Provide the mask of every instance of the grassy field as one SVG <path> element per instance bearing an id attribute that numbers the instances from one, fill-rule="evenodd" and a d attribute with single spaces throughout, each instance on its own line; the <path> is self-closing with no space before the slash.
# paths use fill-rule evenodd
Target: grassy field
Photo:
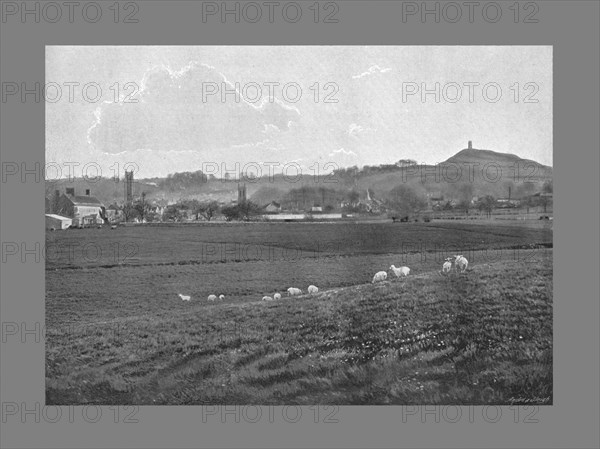
<path id="1" fill-rule="evenodd" d="M 46 275 L 46 404 L 465 404 L 552 403 L 552 249 L 552 231 L 546 222 L 512 225 L 436 222 L 411 224 L 287 223 L 89 229 L 48 233 Z M 411 266 L 411 275 L 407 280 L 373 286 L 369 283 L 375 271 L 387 270 L 391 263 Z M 305 289 L 310 282 L 320 286 L 320 294 L 264 303 L 260 297 L 295 286 Z M 438 272 L 445 256 L 460 253 L 471 261 L 468 273 L 444 277 Z M 209 303 L 205 297 L 211 293 L 227 295 L 223 302 Z M 179 300 L 177 293 L 193 295 L 190 303 Z"/>

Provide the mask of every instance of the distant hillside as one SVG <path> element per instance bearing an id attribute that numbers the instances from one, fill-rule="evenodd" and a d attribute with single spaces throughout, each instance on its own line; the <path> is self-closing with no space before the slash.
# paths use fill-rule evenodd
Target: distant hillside
<path id="1" fill-rule="evenodd" d="M 506 197 L 510 189 L 511 197 L 516 198 L 540 191 L 544 182 L 552 179 L 553 168 L 509 153 L 502 153 L 483 149 L 465 148 L 438 165 L 415 165 L 402 167 L 392 164 L 386 165 L 342 168 L 329 175 L 315 177 L 312 173 L 293 179 L 278 175 L 271 178 L 265 177 L 245 182 L 247 187 L 247 197 L 264 206 L 272 200 L 279 201 L 292 190 L 299 191 L 305 186 L 323 191 L 311 202 L 337 202 L 352 190 L 358 190 L 361 200 L 366 199 L 367 189 L 371 190 L 372 198 L 383 198 L 391 189 L 400 184 L 408 184 L 423 195 L 442 196 L 446 199 L 458 199 L 467 192 L 475 196 L 492 195 L 496 197 Z M 207 179 L 200 171 L 173 174 L 168 177 L 134 180 L 133 197 L 139 197 L 144 191 L 148 200 L 172 202 L 182 199 L 214 200 L 227 202 L 237 198 L 237 180 Z M 65 180 L 46 182 L 46 196 L 51 196 L 56 188 L 63 192 L 66 187 L 75 187 L 77 194 L 83 194 L 86 188 L 105 205 L 124 202 L 124 182 L 103 178 L 95 182 L 79 179 L 72 182 Z"/>

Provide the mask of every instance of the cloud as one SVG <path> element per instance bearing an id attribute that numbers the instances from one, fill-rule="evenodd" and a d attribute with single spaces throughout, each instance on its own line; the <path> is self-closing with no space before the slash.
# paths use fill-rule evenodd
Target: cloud
<path id="1" fill-rule="evenodd" d="M 384 73 L 388 72 L 392 70 L 391 68 L 381 68 L 377 65 L 373 65 L 365 72 L 355 75 L 352 76 L 353 79 L 359 79 L 363 77 L 378 73 Z"/>
<path id="2" fill-rule="evenodd" d="M 192 62 L 176 72 L 167 66 L 153 67 L 144 74 L 139 92 L 130 98 L 138 102 L 101 104 L 94 112 L 94 121 L 88 129 L 87 140 L 96 150 L 110 154 L 145 148 L 161 151 L 195 151 L 209 156 L 214 151 L 240 146 L 259 145 L 269 135 L 288 131 L 291 123 L 300 120 L 300 111 L 276 98 L 264 98 L 255 104 L 246 100 L 230 81 L 212 66 Z M 225 88 L 229 94 L 223 96 Z M 215 94 L 210 93 L 217 89 Z"/>
<path id="3" fill-rule="evenodd" d="M 376 131 L 376 129 L 368 127 L 366 128 L 362 126 L 355 123 L 351 123 L 348 128 L 347 132 L 349 136 L 354 138 L 358 138 L 360 134 L 367 133 L 372 133 Z"/>
<path id="4" fill-rule="evenodd" d="M 357 157 L 356 153 L 350 150 L 345 150 L 344 148 L 340 148 L 340 149 L 332 151 L 328 156 L 330 157 L 341 156 L 350 156 Z"/>

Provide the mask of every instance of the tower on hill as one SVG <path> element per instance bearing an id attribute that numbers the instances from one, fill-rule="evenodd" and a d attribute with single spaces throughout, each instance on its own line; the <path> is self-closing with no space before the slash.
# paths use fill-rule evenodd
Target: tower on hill
<path id="1" fill-rule="evenodd" d="M 468 142 L 468 149 L 473 149 L 472 146 L 472 142 L 470 139 Z"/>

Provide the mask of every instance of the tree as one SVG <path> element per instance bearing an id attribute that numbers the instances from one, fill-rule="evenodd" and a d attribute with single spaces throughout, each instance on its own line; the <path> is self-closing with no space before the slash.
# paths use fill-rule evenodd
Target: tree
<path id="1" fill-rule="evenodd" d="M 152 210 L 151 210 L 146 213 L 146 221 L 149 222 L 155 222 L 159 221 L 160 218 L 158 213 Z"/>
<path id="2" fill-rule="evenodd" d="M 542 193 L 540 195 L 540 203 L 543 207 L 545 214 L 547 211 L 547 207 L 552 204 L 553 183 L 551 179 L 543 183 L 542 189 Z"/>
<path id="3" fill-rule="evenodd" d="M 209 222 L 219 210 L 219 206 L 218 202 L 213 200 L 209 202 L 199 204 L 197 208 L 198 213 L 204 217 Z M 196 219 L 198 219 L 198 215 L 196 215 Z"/>
<path id="4" fill-rule="evenodd" d="M 392 211 L 392 215 L 395 216 L 399 215 L 404 217 L 419 213 L 426 208 L 427 202 L 423 196 L 418 194 L 414 189 L 404 184 L 400 184 L 392 189 L 387 196 L 387 205 Z"/>
<path id="5" fill-rule="evenodd" d="M 164 213 L 164 219 L 168 221 L 173 221 L 178 222 L 182 220 L 183 216 L 179 209 L 179 205 L 175 204 L 173 205 L 168 205 Z"/>
<path id="6" fill-rule="evenodd" d="M 321 187 L 318 188 L 318 190 L 321 196 L 321 204 L 324 205 L 325 203 L 325 198 L 327 191 L 327 189 L 326 188 L 321 186 Z"/>
<path id="7" fill-rule="evenodd" d="M 125 203 L 122 210 L 123 212 L 123 216 L 125 221 L 127 222 L 137 217 L 138 216 L 138 212 L 137 210 L 132 203 Z"/>
<path id="8" fill-rule="evenodd" d="M 526 209 L 527 214 L 529 214 L 530 210 L 530 208 L 535 207 L 537 206 L 538 202 L 535 196 L 527 196 L 521 203 Z"/>
<path id="9" fill-rule="evenodd" d="M 479 209 L 486 212 L 489 219 L 491 217 L 491 213 L 496 206 L 496 200 L 493 196 L 489 195 L 486 195 L 480 200 L 478 205 Z"/>
<path id="10" fill-rule="evenodd" d="M 360 196 L 359 192 L 355 189 L 352 189 L 347 195 L 349 201 L 352 207 L 353 206 L 355 206 L 357 202 L 358 203 Z"/>
<path id="11" fill-rule="evenodd" d="M 457 194 L 458 198 L 458 208 L 464 211 L 466 215 L 468 215 L 472 200 L 474 191 L 472 183 L 464 183 L 459 186 Z"/>
<path id="12" fill-rule="evenodd" d="M 146 193 L 142 191 L 141 198 L 134 203 L 133 206 L 140 220 L 144 221 L 150 209 L 149 205 L 146 201 Z"/>
<path id="13" fill-rule="evenodd" d="M 234 206 L 230 206 L 224 207 L 221 211 L 225 217 L 227 221 L 237 220 L 242 221 L 250 221 L 252 218 L 260 213 L 260 208 L 257 204 L 252 202 L 248 200 L 249 201 L 244 201 Z"/>
<path id="14" fill-rule="evenodd" d="M 462 200 L 457 204 L 456 208 L 465 212 L 465 215 L 468 215 L 471 207 L 471 201 L 469 200 Z"/>
<path id="15" fill-rule="evenodd" d="M 239 211 L 237 207 L 238 206 L 226 206 L 222 208 L 221 212 L 225 217 L 226 221 L 228 221 L 237 220 L 239 216 Z"/>
<path id="16" fill-rule="evenodd" d="M 410 159 L 400 159 L 396 164 L 397 166 L 402 167 L 407 167 L 417 165 L 417 161 Z"/>
<path id="17" fill-rule="evenodd" d="M 261 209 L 257 204 L 249 200 L 239 203 L 237 206 L 239 210 L 239 219 L 245 221 L 250 221 L 251 218 L 259 214 Z"/>

